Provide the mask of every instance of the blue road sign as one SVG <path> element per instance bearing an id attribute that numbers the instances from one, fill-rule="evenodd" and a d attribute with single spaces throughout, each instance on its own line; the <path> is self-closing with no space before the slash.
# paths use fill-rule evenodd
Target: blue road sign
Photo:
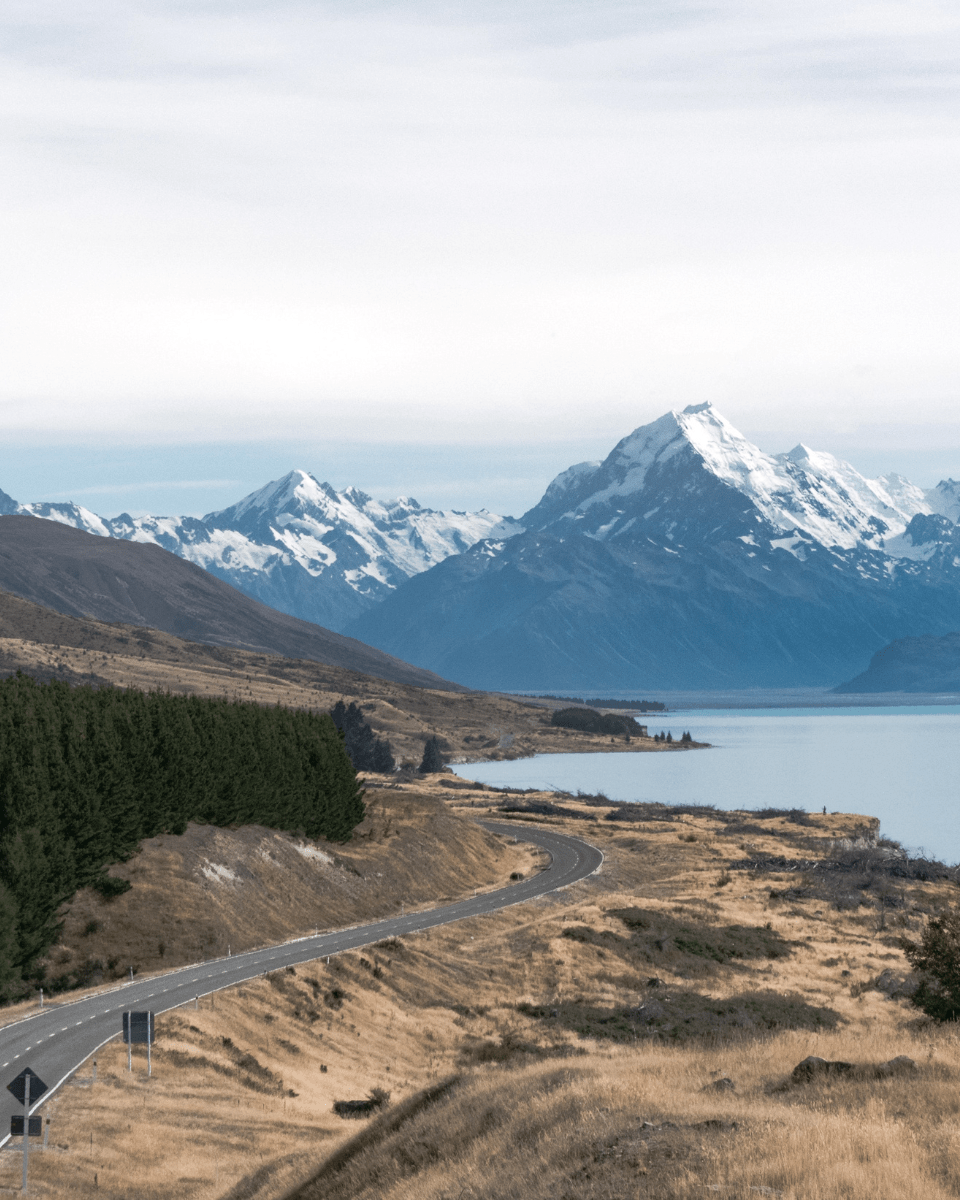
<path id="1" fill-rule="evenodd" d="M 30 1076 L 30 1102 L 31 1108 L 47 1090 L 47 1085 L 27 1066 L 7 1087 L 21 1105 L 25 1103 L 26 1089 L 26 1078 Z"/>

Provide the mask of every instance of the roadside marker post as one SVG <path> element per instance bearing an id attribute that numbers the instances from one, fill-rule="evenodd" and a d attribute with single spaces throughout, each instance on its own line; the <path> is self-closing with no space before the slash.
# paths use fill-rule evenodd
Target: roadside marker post
<path id="1" fill-rule="evenodd" d="M 128 1071 L 132 1071 L 132 1044 L 146 1044 L 147 1048 L 148 1076 L 152 1075 L 152 1067 L 151 1046 L 155 1038 L 155 1015 L 152 1011 L 146 1012 L 139 1012 L 130 1011 L 122 1013 L 122 1028 L 123 1040 L 128 1046 Z"/>
<path id="2" fill-rule="evenodd" d="M 11 1135 L 18 1133 L 23 1136 L 22 1194 L 27 1194 L 28 1181 L 29 1136 L 40 1136 L 42 1118 L 30 1118 L 30 1104 L 36 1104 L 47 1090 L 47 1085 L 27 1066 L 18 1076 L 7 1085 L 8 1089 L 25 1108 L 24 1117 L 11 1117 Z"/>

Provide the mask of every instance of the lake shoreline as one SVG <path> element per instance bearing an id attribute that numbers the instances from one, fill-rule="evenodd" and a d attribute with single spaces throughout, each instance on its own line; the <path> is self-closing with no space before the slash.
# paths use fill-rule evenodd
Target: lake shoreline
<path id="1" fill-rule="evenodd" d="M 450 764 L 456 774 L 488 786 L 603 795 L 623 802 L 708 805 L 727 811 L 772 808 L 791 810 L 870 813 L 879 819 L 885 835 L 932 858 L 960 862 L 960 706 L 912 706 L 902 708 L 780 710 L 704 712 L 683 722 L 715 751 L 710 755 L 627 755 L 617 747 L 596 747 L 593 752 L 541 754 L 521 759 Z"/>

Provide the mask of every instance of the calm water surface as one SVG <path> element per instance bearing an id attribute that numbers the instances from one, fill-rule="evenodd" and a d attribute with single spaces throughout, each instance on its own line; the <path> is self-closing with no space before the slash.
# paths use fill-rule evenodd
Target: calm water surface
<path id="1" fill-rule="evenodd" d="M 861 813 L 880 818 L 883 833 L 915 851 L 921 849 L 951 863 L 960 862 L 960 705 L 918 708 L 770 709 L 749 711 L 680 711 L 653 718 L 649 730 L 670 729 L 676 739 L 687 728 L 695 739 L 713 743 L 714 749 L 679 753 L 546 755 L 506 762 L 457 765 L 454 770 L 462 776 L 498 786 L 537 787 L 590 792 L 602 791 L 613 799 L 670 803 L 711 803 L 722 809 L 781 807 Z"/>

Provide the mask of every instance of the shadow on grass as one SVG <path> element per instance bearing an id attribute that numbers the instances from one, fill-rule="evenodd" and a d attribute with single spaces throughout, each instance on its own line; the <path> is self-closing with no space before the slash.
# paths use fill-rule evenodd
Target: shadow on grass
<path id="1" fill-rule="evenodd" d="M 790 1029 L 818 1030 L 835 1028 L 842 1018 L 834 1010 L 810 1005 L 799 996 L 768 991 L 751 991 L 721 1001 L 688 989 L 670 988 L 668 993 L 655 999 L 647 999 L 637 1007 L 601 1008 L 577 1001 L 566 1001 L 551 1005 L 520 1004 L 517 1011 L 555 1027 L 570 1030 L 581 1036 L 623 1042 L 655 1039 L 678 1042 L 699 1038 L 719 1038 L 733 1034 L 756 1033 Z"/>

